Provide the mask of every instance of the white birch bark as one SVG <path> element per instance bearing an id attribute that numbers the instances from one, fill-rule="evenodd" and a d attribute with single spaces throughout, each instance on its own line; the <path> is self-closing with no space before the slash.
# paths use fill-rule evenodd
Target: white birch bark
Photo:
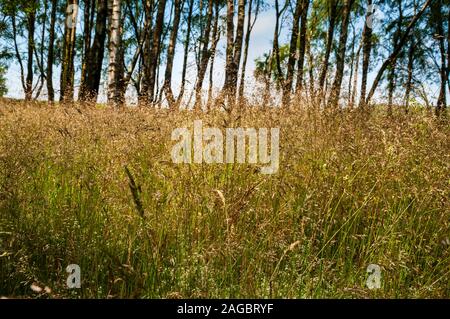
<path id="1" fill-rule="evenodd" d="M 120 24 L 121 14 L 121 0 L 108 0 L 109 14 L 110 17 L 109 22 L 110 31 L 109 29 L 109 42 L 108 49 L 109 53 L 108 74 L 108 102 L 117 107 L 121 104 L 120 97 L 120 81 L 118 69 L 119 69 L 121 61 L 119 52 L 121 43 Z"/>

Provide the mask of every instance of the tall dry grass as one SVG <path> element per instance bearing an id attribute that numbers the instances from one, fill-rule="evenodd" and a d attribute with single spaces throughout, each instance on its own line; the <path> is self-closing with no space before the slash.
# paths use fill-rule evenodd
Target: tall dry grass
<path id="1" fill-rule="evenodd" d="M 319 297 L 450 297 L 450 249 L 449 160 L 450 148 L 448 119 L 438 120 L 424 111 L 418 110 L 388 118 L 382 110 L 373 110 L 371 114 L 345 111 L 328 115 L 305 107 L 290 111 L 248 109 L 242 113 L 212 112 L 208 114 L 191 112 L 172 112 L 142 109 L 117 111 L 100 109 L 3 103 L 0 107 L 0 295 L 34 297 L 136 298 L 283 297 L 302 298 Z M 175 165 L 170 157 L 172 129 L 192 125 L 195 119 L 203 119 L 204 125 L 219 127 L 281 127 L 281 156 L 279 174 L 261 175 L 253 164 Z M 66 289 L 66 268 L 70 263 L 81 266 L 82 289 Z M 366 286 L 368 264 L 379 264 L 382 269 L 382 288 L 370 291 Z M 29 288 L 33 285 L 51 288 L 38 293 Z"/>

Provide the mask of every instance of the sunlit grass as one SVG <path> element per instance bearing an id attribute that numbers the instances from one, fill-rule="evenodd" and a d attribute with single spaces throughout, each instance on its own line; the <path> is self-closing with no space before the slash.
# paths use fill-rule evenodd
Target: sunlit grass
<path id="1" fill-rule="evenodd" d="M 4 104 L 0 109 L 0 295 L 32 297 L 119 297 L 142 298 L 278 297 L 289 298 L 334 297 L 450 297 L 450 205 L 450 148 L 448 119 L 438 120 L 424 110 L 411 111 L 409 115 L 396 114 L 389 119 L 382 110 L 366 114 L 347 112 L 329 115 L 302 108 L 291 112 L 271 111 L 247 111 L 243 114 L 220 112 L 201 114 L 147 110 L 112 111 L 106 108 L 98 109 L 14 105 Z M 172 129 L 192 125 L 193 121 L 202 118 L 205 126 L 281 127 L 281 158 L 279 174 L 263 175 L 252 165 L 174 165 L 170 157 Z M 67 290 L 65 269 L 70 263 L 81 266 L 82 289 Z M 366 286 L 368 264 L 379 264 L 382 269 L 382 288 L 370 291 Z M 130 175 L 134 181 L 144 215 L 138 210 L 130 185 Z M 52 293 L 36 293 L 29 287 L 33 284 L 50 287 Z"/>

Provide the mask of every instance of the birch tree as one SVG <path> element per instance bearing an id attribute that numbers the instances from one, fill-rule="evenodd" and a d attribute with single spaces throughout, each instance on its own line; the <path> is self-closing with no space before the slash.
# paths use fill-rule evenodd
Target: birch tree
<path id="1" fill-rule="evenodd" d="M 121 34 L 120 30 L 121 18 L 121 0 L 108 0 L 110 9 L 110 23 L 109 46 L 108 48 L 109 52 L 108 79 L 108 99 L 116 108 L 124 101 L 121 101 L 120 87 L 123 76 L 120 71 L 123 60 L 120 54 L 121 46 Z"/>

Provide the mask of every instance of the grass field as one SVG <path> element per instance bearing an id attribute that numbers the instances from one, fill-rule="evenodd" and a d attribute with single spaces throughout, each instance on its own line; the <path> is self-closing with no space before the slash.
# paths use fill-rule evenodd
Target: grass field
<path id="1" fill-rule="evenodd" d="M 369 298 L 450 298 L 450 128 L 448 119 L 437 119 L 425 110 L 413 110 L 407 115 L 399 113 L 390 118 L 380 109 L 364 115 L 357 111 L 326 114 L 304 108 L 291 112 L 275 110 L 247 111 L 239 115 L 220 112 L 205 114 L 148 110 L 122 110 L 40 106 L 2 103 L 0 107 L 0 296 L 32 298 L 229 298 Z M 195 119 L 202 119 L 205 125 L 221 127 L 281 127 L 280 168 L 277 174 L 261 175 L 254 164 L 181 165 L 173 164 L 170 155 L 172 129 L 191 125 Z M 381 266 L 381 288 L 369 290 L 366 285 L 368 264 Z M 80 289 L 67 289 L 68 264 L 80 265 L 82 285 Z"/>

